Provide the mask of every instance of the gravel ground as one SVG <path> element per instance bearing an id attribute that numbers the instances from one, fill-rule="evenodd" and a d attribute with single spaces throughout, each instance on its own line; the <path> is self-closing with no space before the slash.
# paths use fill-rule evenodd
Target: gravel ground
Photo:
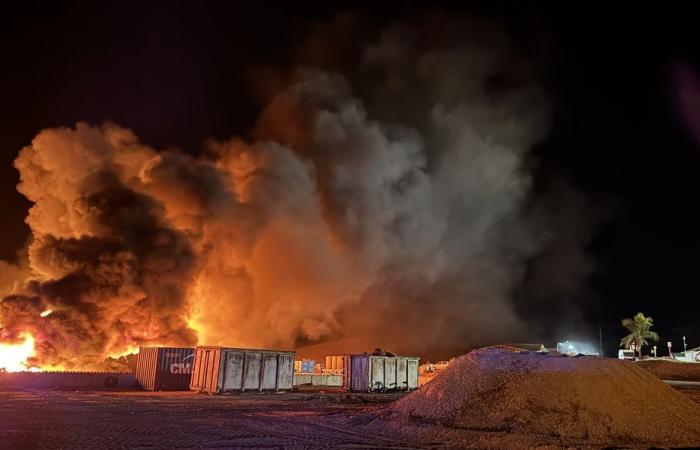
<path id="1" fill-rule="evenodd" d="M 233 396 L 209 396 L 190 393 L 140 393 L 41 391 L 0 391 L 0 449 L 71 449 L 240 448 L 291 449 L 360 448 L 403 449 L 432 447 L 414 438 L 407 440 L 379 429 L 369 431 L 357 430 L 348 420 L 354 415 L 371 411 L 373 406 L 397 399 L 395 395 L 353 395 L 341 393 L 248 394 Z"/>
<path id="2" fill-rule="evenodd" d="M 178 393 L 32 391 L 0 391 L 0 449 L 161 449 L 196 448 L 323 449 L 330 448 L 353 449 L 438 449 L 571 448 L 554 438 L 499 431 L 458 430 L 434 424 L 416 424 L 380 418 L 388 403 L 401 395 L 363 395 L 327 390 L 326 393 L 312 392 L 271 395 L 208 396 L 185 392 Z M 678 389 L 683 393 L 700 404 L 700 389 Z M 575 448 L 600 448 L 582 445 Z"/>
<path id="3" fill-rule="evenodd" d="M 641 360 L 634 363 L 662 379 L 685 381 L 700 381 L 700 363 L 693 363 L 681 362 L 670 360 Z"/>

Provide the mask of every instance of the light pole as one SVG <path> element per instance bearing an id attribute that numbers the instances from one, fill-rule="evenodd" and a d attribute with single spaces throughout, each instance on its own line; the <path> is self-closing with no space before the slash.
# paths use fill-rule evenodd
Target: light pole
<path id="1" fill-rule="evenodd" d="M 687 350 L 686 338 L 684 334 L 683 339 L 684 352 L 688 351 Z"/>
<path id="2" fill-rule="evenodd" d="M 669 352 L 669 357 L 673 358 L 672 349 L 672 343 L 671 341 L 667 341 L 667 344 Z"/>
<path id="3" fill-rule="evenodd" d="M 657 356 L 657 347 L 655 344 L 653 347 L 654 358 L 658 357 Z"/>

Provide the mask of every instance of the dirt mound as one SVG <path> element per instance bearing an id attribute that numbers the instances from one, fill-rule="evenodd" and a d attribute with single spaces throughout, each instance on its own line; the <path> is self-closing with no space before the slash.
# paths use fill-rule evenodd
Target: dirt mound
<path id="1" fill-rule="evenodd" d="M 681 362 L 670 360 L 643 360 L 635 362 L 637 365 L 652 373 L 662 379 L 688 381 L 700 381 L 700 363 Z"/>
<path id="2" fill-rule="evenodd" d="M 488 348 L 473 351 L 456 359 L 442 375 L 390 406 L 392 413 L 408 419 L 473 430 L 510 432 L 555 437 L 571 446 L 577 443 L 612 445 L 700 446 L 700 407 L 646 371 L 627 361 L 589 357 L 560 357 L 530 352 L 518 352 Z"/>

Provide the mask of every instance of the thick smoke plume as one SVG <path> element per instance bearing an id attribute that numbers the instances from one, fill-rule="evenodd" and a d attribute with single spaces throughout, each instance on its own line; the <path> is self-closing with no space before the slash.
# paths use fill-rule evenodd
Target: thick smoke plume
<path id="1" fill-rule="evenodd" d="M 31 276 L 22 289 L 0 302 L 0 320 L 5 338 L 17 338 L 24 329 L 37 336 L 39 364 L 81 367 L 141 344 L 187 345 L 204 344 L 281 347 L 350 338 L 367 338 L 378 345 L 418 354 L 516 336 L 522 329 L 511 300 L 528 261 L 546 245 L 536 232 L 537 222 L 525 212 L 532 179 L 524 166 L 529 150 L 547 134 L 548 103 L 528 64 L 515 54 L 503 29 L 471 19 L 438 19 L 423 26 L 395 25 L 358 51 L 357 66 L 345 71 L 300 57 L 307 65 L 293 71 L 286 86 L 274 95 L 258 120 L 252 143 L 236 138 L 223 142 L 210 142 L 205 156 L 193 157 L 175 150 L 159 151 L 142 144 L 130 130 L 112 124 L 43 130 L 19 155 L 15 164 L 21 175 L 20 192 L 34 203 L 27 218 L 33 238 L 28 251 Z M 308 44 L 322 46 L 327 36 L 323 31 Z"/>

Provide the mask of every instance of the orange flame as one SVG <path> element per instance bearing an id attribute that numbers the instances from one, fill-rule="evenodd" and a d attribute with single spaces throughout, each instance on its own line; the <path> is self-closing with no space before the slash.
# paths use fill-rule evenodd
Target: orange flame
<path id="1" fill-rule="evenodd" d="M 24 341 L 19 344 L 14 344 L 0 343 L 0 370 L 4 370 L 8 372 L 13 372 L 30 370 L 28 359 L 35 356 L 35 338 L 29 333 L 24 332 L 19 335 Z"/>

